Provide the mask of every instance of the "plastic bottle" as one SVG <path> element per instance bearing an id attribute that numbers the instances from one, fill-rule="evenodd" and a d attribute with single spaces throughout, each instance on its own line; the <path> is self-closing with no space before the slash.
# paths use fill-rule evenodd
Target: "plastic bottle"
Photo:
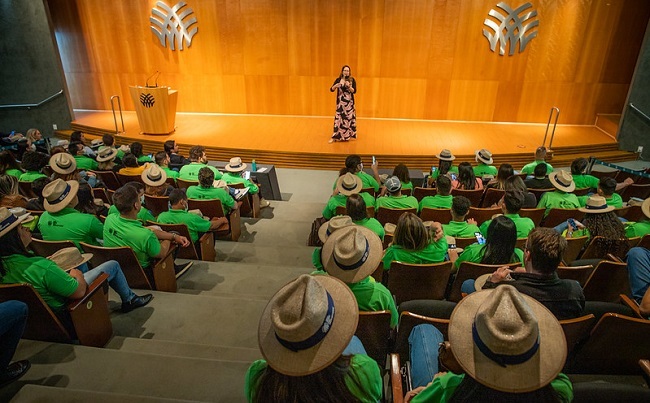
<path id="1" fill-rule="evenodd" d="M 257 170 L 257 165 L 255 159 L 253 159 L 251 164 L 251 168 L 252 172 L 256 172 Z"/>

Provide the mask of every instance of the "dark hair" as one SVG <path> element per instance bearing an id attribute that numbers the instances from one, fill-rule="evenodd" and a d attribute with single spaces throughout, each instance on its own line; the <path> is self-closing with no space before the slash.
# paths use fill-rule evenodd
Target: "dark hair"
<path id="1" fill-rule="evenodd" d="M 129 181 L 131 182 L 127 182 L 124 186 L 128 186 L 133 188 L 139 193 L 143 191 L 144 191 L 145 187 L 144 183 L 137 181 Z"/>
<path id="2" fill-rule="evenodd" d="M 198 145 L 190 148 L 189 152 L 189 156 L 190 160 L 194 161 L 198 161 L 203 155 L 204 151 L 205 153 L 205 148 L 202 146 Z"/>
<path id="3" fill-rule="evenodd" d="M 542 162 L 542 163 L 537 164 L 534 169 L 534 176 L 537 178 L 545 177 L 547 173 L 547 164 Z"/>
<path id="4" fill-rule="evenodd" d="M 592 239 L 597 236 L 601 236 L 607 239 L 614 240 L 618 240 L 626 237 L 625 228 L 614 211 L 612 211 L 605 213 L 586 213 L 583 222 L 586 228 L 588 229 Z"/>
<path id="5" fill-rule="evenodd" d="M 492 186 L 498 189 L 505 189 L 505 181 L 509 178 L 514 175 L 514 170 L 511 164 L 503 163 L 499 167 L 496 179 L 496 184 Z"/>
<path id="6" fill-rule="evenodd" d="M 397 176 L 401 183 L 408 183 L 411 181 L 408 167 L 404 164 L 400 163 L 395 167 L 393 171 L 392 176 Z"/>
<path id="7" fill-rule="evenodd" d="M 45 154 L 35 151 L 28 151 L 24 153 L 22 163 L 22 168 L 27 171 L 39 172 L 43 168 L 47 165 L 49 161 L 49 157 Z"/>
<path id="8" fill-rule="evenodd" d="M 42 193 L 44 187 L 51 182 L 50 178 L 46 177 L 41 177 L 39 178 L 34 180 L 31 184 L 31 188 L 34 193 L 37 197 L 40 202 L 42 203 L 44 199 Z"/>
<path id="9" fill-rule="evenodd" d="M 143 147 L 141 143 L 139 142 L 133 142 L 132 144 L 131 142 L 130 149 L 131 153 L 137 158 L 138 158 L 143 155 Z"/>
<path id="10" fill-rule="evenodd" d="M 530 255 L 531 266 L 537 271 L 549 274 L 555 272 L 562 259 L 563 254 L 567 246 L 567 242 L 565 238 L 553 228 L 536 227 L 529 233 L 526 248 Z"/>
<path id="11" fill-rule="evenodd" d="M 80 131 L 75 131 L 71 133 L 70 139 L 70 143 L 74 142 L 78 142 L 82 144 L 84 144 L 83 140 L 82 139 L 83 133 Z"/>
<path id="12" fill-rule="evenodd" d="M 12 169 L 17 169 L 22 171 L 18 162 L 12 153 L 6 150 L 2 150 L 4 151 L 0 151 L 0 174 L 4 174 L 7 170 Z"/>
<path id="13" fill-rule="evenodd" d="M 393 243 L 409 250 L 419 251 L 424 249 L 430 242 L 429 232 L 419 217 L 413 213 L 405 212 L 400 217 L 397 224 L 394 235 Z"/>
<path id="14" fill-rule="evenodd" d="M 444 175 L 448 173 L 452 165 L 452 161 L 440 160 L 438 166 L 439 175 Z"/>
<path id="15" fill-rule="evenodd" d="M 114 205 L 120 213 L 129 213 L 135 209 L 135 203 L 139 200 L 139 195 L 138 191 L 135 187 L 127 185 L 123 186 L 116 190 L 113 196 L 112 200 Z"/>
<path id="16" fill-rule="evenodd" d="M 102 136 L 102 141 L 104 145 L 110 147 L 114 145 L 114 139 L 113 135 L 107 133 Z"/>
<path id="17" fill-rule="evenodd" d="M 583 174 L 585 171 L 588 165 L 588 160 L 585 158 L 578 158 L 574 160 L 573 160 L 570 167 L 572 175 L 576 175 Z"/>
<path id="18" fill-rule="evenodd" d="M 484 252 L 480 263 L 485 264 L 498 265 L 516 262 L 518 258 L 514 253 L 517 237 L 517 230 L 514 222 L 509 218 L 502 215 L 494 218 L 488 227 L 487 231 L 486 242 L 483 248 Z"/>
<path id="19" fill-rule="evenodd" d="M 78 141 L 74 141 L 69 143 L 68 147 L 68 151 L 71 155 L 75 156 L 81 154 L 79 153 L 83 154 L 82 152 L 84 144 Z M 81 144 L 82 148 L 80 151 L 79 145 Z"/>
<path id="20" fill-rule="evenodd" d="M 124 167 L 138 167 L 139 165 L 137 159 L 137 158 L 134 154 L 130 153 L 127 153 L 123 158 L 122 163 Z"/>
<path id="21" fill-rule="evenodd" d="M 172 151 L 175 145 L 175 140 L 171 139 L 164 142 L 164 152 L 168 154 L 170 154 Z"/>
<path id="22" fill-rule="evenodd" d="M 536 149 L 535 154 L 535 158 L 538 159 L 545 159 L 547 154 L 547 150 L 544 146 L 540 146 Z"/>
<path id="23" fill-rule="evenodd" d="M 90 185 L 86 183 L 80 183 L 79 188 L 77 194 L 78 203 L 75 209 L 83 213 L 86 213 L 96 215 L 97 211 L 96 207 L 94 203 L 94 199 Z"/>
<path id="24" fill-rule="evenodd" d="M 184 189 L 178 188 L 176 188 L 170 192 L 169 197 L 169 201 L 171 205 L 175 205 L 181 201 L 183 200 L 187 200 L 187 196 Z"/>
<path id="25" fill-rule="evenodd" d="M 441 174 L 440 174 L 436 180 L 437 195 L 438 194 L 445 196 L 449 195 L 451 191 L 451 179 L 445 175 Z"/>
<path id="26" fill-rule="evenodd" d="M 362 160 L 360 156 L 358 155 L 348 155 L 350 156 L 346 157 L 345 164 L 345 168 L 340 171 L 339 176 L 344 174 L 348 172 L 353 174 L 357 172 L 358 170 L 358 165 L 361 164 Z"/>
<path id="27" fill-rule="evenodd" d="M 466 375 L 456 389 L 447 402 L 468 402 L 473 401 L 511 403 L 526 403 L 531 402 L 544 403 L 561 402 L 557 393 L 550 384 L 534 391 L 521 393 L 509 393 L 496 390 L 482 384 L 472 378 L 468 375 Z"/>
<path id="28" fill-rule="evenodd" d="M 610 196 L 614 194 L 616 190 L 617 183 L 615 179 L 610 177 L 604 177 L 600 179 L 598 187 L 600 188 L 604 195 L 605 196 Z"/>
<path id="29" fill-rule="evenodd" d="M 514 190 L 518 190 L 524 192 L 525 194 L 528 193 L 527 187 L 526 186 L 523 180 L 520 176 L 514 175 L 505 180 L 505 189 L 503 189 L 507 191 Z"/>
<path id="30" fill-rule="evenodd" d="M 458 180 L 459 184 L 458 188 L 460 189 L 471 190 L 475 189 L 476 185 L 476 177 L 473 171 L 472 166 L 469 162 L 461 162 L 458 167 Z"/>
<path id="31" fill-rule="evenodd" d="M 504 197 L 504 203 L 506 207 L 506 211 L 511 214 L 517 214 L 521 209 L 524 203 L 525 199 L 525 195 L 522 191 L 516 190 L 510 190 L 505 192 Z"/>
<path id="32" fill-rule="evenodd" d="M 0 242 L 2 242 L 2 248 L 0 248 L 0 276 L 3 277 L 6 275 L 6 270 L 3 264 L 3 258 L 17 254 L 28 256 L 31 254 L 24 245 L 21 240 L 20 235 L 17 230 L 20 224 L 7 232 L 4 236 L 0 237 Z"/>
<path id="33" fill-rule="evenodd" d="M 59 153 L 63 153 L 67 152 L 66 148 L 62 146 L 55 146 L 50 149 L 50 157 L 55 155 Z"/>
<path id="34" fill-rule="evenodd" d="M 168 154 L 164 151 L 160 151 L 155 154 L 155 163 L 158 165 L 162 166 L 162 165 L 168 156 Z"/>
<path id="35" fill-rule="evenodd" d="M 458 216 L 464 216 L 468 214 L 471 203 L 469 199 L 463 196 L 454 196 L 452 200 L 452 205 L 451 210 Z"/>
<path id="36" fill-rule="evenodd" d="M 333 402 L 350 403 L 359 401 L 350 391 L 346 384 L 346 377 L 350 369 L 351 356 L 341 356 L 337 361 L 325 368 L 313 374 L 302 376 L 290 376 L 279 373 L 270 366 L 266 367 L 256 383 L 257 388 L 252 393 L 252 402 Z M 364 386 L 353 380 L 359 390 Z"/>
<path id="37" fill-rule="evenodd" d="M 198 175 L 198 179 L 200 187 L 205 188 L 212 188 L 215 176 L 213 171 L 209 168 L 208 167 L 204 167 L 199 170 Z"/>
<path id="38" fill-rule="evenodd" d="M 349 77 L 351 77 L 351 67 L 348 65 L 343 65 L 341 69 L 340 78 L 343 78 L 343 70 L 347 67 L 349 69 L 350 73 Z"/>
<path id="39" fill-rule="evenodd" d="M 361 195 L 357 194 L 353 194 L 347 197 L 346 203 L 346 207 L 347 213 L 353 221 L 359 221 L 367 218 L 367 207 L 365 201 Z"/>

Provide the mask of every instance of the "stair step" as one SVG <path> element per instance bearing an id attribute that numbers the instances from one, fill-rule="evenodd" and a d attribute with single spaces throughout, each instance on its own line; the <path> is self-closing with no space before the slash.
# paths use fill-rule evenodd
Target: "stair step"
<path id="1" fill-rule="evenodd" d="M 34 384 L 28 384 L 22 387 L 10 403 L 42 403 L 51 402 L 84 403 L 88 402 L 99 403 L 112 403 L 116 402 L 125 403 L 194 403 L 199 401 L 175 399 L 160 398 L 138 395 L 103 392 L 57 387 L 46 386 Z"/>
<path id="2" fill-rule="evenodd" d="M 258 348 L 251 348 L 231 347 L 191 343 L 184 343 L 171 341 L 151 339 L 125 338 L 116 335 L 106 346 L 107 349 L 113 349 L 125 352 L 133 352 L 147 354 L 154 354 L 178 357 L 209 359 L 231 361 L 239 361 L 249 363 L 262 358 L 262 356 Z"/>
<path id="3" fill-rule="evenodd" d="M 612 136 L 616 137 L 621 116 L 620 114 L 596 114 L 596 121 L 595 125 L 602 130 Z"/>

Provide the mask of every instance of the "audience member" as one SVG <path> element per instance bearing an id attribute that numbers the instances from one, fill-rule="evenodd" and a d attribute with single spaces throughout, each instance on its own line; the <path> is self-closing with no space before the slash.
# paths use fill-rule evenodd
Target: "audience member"
<path id="1" fill-rule="evenodd" d="M 635 247 L 630 249 L 626 257 L 629 281 L 633 297 L 642 307 L 641 311 L 645 317 L 650 316 L 650 285 L 650 250 L 643 247 Z"/>
<path id="2" fill-rule="evenodd" d="M 11 363 L 12 358 L 24 331 L 28 315 L 28 306 L 23 302 L 15 300 L 10 300 L 0 303 L 0 346 L 3 346 L 0 350 L 0 389 L 20 378 L 31 368 L 31 363 L 27 360 L 22 360 Z"/>
<path id="3" fill-rule="evenodd" d="M 376 209 L 382 208 L 403 209 L 414 208 L 417 212 L 418 206 L 418 202 L 415 197 L 411 196 L 402 195 L 401 190 L 401 182 L 399 178 L 395 176 L 391 176 L 386 180 L 385 185 L 388 194 L 389 195 L 377 198 L 375 203 Z"/>
<path id="4" fill-rule="evenodd" d="M 96 156 L 95 152 L 87 144 L 87 140 L 84 135 L 81 131 L 74 131 L 71 135 L 69 144 L 77 143 L 81 143 L 82 146 L 81 149 L 83 151 L 81 154 L 85 155 L 92 159 L 94 159 Z M 72 153 L 76 156 L 77 154 Z"/>
<path id="5" fill-rule="evenodd" d="M 10 175 L 15 177 L 18 179 L 24 173 L 20 165 L 16 160 L 14 156 L 9 150 L 0 151 L 0 175 Z"/>
<path id="6" fill-rule="evenodd" d="M 449 177 L 445 175 L 441 175 L 436 180 L 436 189 L 437 191 L 435 196 L 426 196 L 419 202 L 418 211 L 422 211 L 423 208 L 435 208 L 440 209 L 451 208 L 453 201 L 453 196 L 450 195 L 452 183 Z"/>
<path id="7" fill-rule="evenodd" d="M 191 162 L 180 169 L 178 178 L 183 180 L 194 181 L 198 181 L 198 176 L 200 169 L 206 167 L 213 171 L 215 179 L 222 179 L 222 173 L 212 166 L 208 165 L 208 159 L 203 146 L 193 146 L 189 151 L 189 157 Z"/>
<path id="8" fill-rule="evenodd" d="M 124 145 L 118 148 L 115 147 L 115 140 L 113 135 L 107 133 L 102 136 L 102 141 L 104 145 L 98 149 L 100 151 L 106 148 L 115 149 L 116 151 L 116 160 L 120 162 L 123 158 L 126 152 L 130 152 L 130 147 Z"/>
<path id="9" fill-rule="evenodd" d="M 503 216 L 496 216 L 488 226 L 486 239 L 484 244 L 477 242 L 467 246 L 454 263 L 454 269 L 459 268 L 461 263 L 465 261 L 484 264 L 497 265 L 521 262 L 523 266 L 524 259 L 524 255 L 523 251 L 516 247 L 517 231 L 514 223 L 510 218 Z"/>
<path id="10" fill-rule="evenodd" d="M 393 241 L 386 250 L 382 260 L 385 270 L 389 270 L 392 261 L 398 261 L 406 263 L 424 264 L 441 262 L 445 260 L 447 252 L 447 243 L 446 239 L 443 235 L 442 226 L 438 223 L 432 223 L 430 227 L 426 227 L 420 218 L 413 213 L 407 212 L 400 216 L 395 231 Z"/>
<path id="11" fill-rule="evenodd" d="M 223 175 L 221 179 L 225 181 L 228 185 L 237 184 L 243 184 L 244 187 L 248 189 L 248 194 L 255 194 L 259 192 L 259 187 L 250 180 L 243 177 L 243 175 L 247 167 L 247 164 L 243 163 L 240 157 L 235 157 L 230 159 L 229 163 L 225 167 L 226 172 Z M 270 202 L 261 197 L 260 198 L 260 208 L 270 207 Z"/>
<path id="12" fill-rule="evenodd" d="M 497 168 L 491 164 L 493 163 L 492 153 L 486 149 L 482 149 L 475 152 L 475 160 L 477 164 L 473 169 L 474 173 L 477 178 L 481 178 L 485 176 L 489 176 L 493 177 L 497 176 L 498 172 Z"/>
<path id="13" fill-rule="evenodd" d="M 624 223 L 626 228 L 626 236 L 629 238 L 636 237 L 640 237 L 645 235 L 650 234 L 650 198 L 646 198 L 640 207 L 645 217 L 646 218 L 639 222 L 628 222 Z"/>
<path id="14" fill-rule="evenodd" d="M 28 200 L 23 196 L 19 194 L 19 188 L 18 190 L 19 182 L 14 176 L 8 175 L 0 175 L 0 207 L 8 207 L 6 208 L 19 207 L 26 208 Z"/>
<path id="15" fill-rule="evenodd" d="M 33 192 L 36 196 L 36 198 L 29 199 L 25 208 L 32 211 L 44 211 L 44 199 L 42 193 L 43 189 L 47 184 L 51 182 L 50 178 L 45 177 L 34 180 L 32 183 L 31 186 Z"/>
<path id="16" fill-rule="evenodd" d="M 129 175 L 133 176 L 142 174 L 149 166 L 148 162 L 143 165 L 139 165 L 136 156 L 130 153 L 127 153 L 122 160 L 122 164 L 123 166 L 118 172 L 123 175 Z"/>
<path id="17" fill-rule="evenodd" d="M 615 193 L 617 184 L 614 178 L 608 177 L 604 177 L 599 180 L 597 187 L 597 194 L 605 198 L 607 205 L 616 208 L 622 208 L 624 204 L 622 198 L 619 194 Z M 580 204 L 582 207 L 586 206 L 587 200 L 591 196 L 587 195 L 585 196 L 578 197 Z"/>
<path id="18" fill-rule="evenodd" d="M 169 168 L 170 161 L 170 157 L 165 151 L 161 151 L 155 154 L 155 162 L 167 175 L 167 177 L 171 177 L 175 180 L 179 176 L 179 172 Z"/>
<path id="19" fill-rule="evenodd" d="M 522 168 L 521 173 L 529 174 L 533 174 L 535 167 L 540 163 L 546 163 L 547 167 L 547 175 L 550 175 L 553 171 L 553 167 L 545 161 L 547 154 L 547 149 L 543 146 L 539 146 L 536 150 L 534 154 L 535 158 L 535 161 L 526 165 Z"/>
<path id="20" fill-rule="evenodd" d="M 532 189 L 550 189 L 555 188 L 551 182 L 548 178 L 547 173 L 547 164 L 543 162 L 538 164 L 534 169 L 534 176 L 531 178 L 525 180 L 524 182 L 527 188 Z"/>
<path id="21" fill-rule="evenodd" d="M 190 199 L 196 199 L 203 200 L 208 199 L 212 200 L 217 199 L 221 201 L 222 207 L 226 215 L 237 206 L 236 202 L 229 193 L 226 183 L 222 180 L 215 181 L 214 172 L 207 167 L 204 167 L 199 170 L 198 177 L 199 182 L 198 185 L 194 185 L 187 188 L 187 197 Z"/>
<path id="22" fill-rule="evenodd" d="M 98 183 L 96 176 L 93 172 L 81 171 L 77 170 L 77 163 L 75 158 L 69 153 L 58 153 L 50 157 L 49 164 L 52 171 L 51 179 L 61 179 L 65 181 L 70 180 L 78 181 L 81 183 L 87 183 L 92 187 L 96 187 Z"/>
<path id="23" fill-rule="evenodd" d="M 171 139 L 164 142 L 164 152 L 168 155 L 169 159 L 168 164 L 176 168 L 180 168 L 181 166 L 189 164 L 191 161 L 179 154 L 179 148 L 175 140 Z"/>
<path id="24" fill-rule="evenodd" d="M 522 178 L 516 175 L 512 175 L 512 176 L 505 180 L 505 191 L 521 191 L 525 195 L 524 202 L 522 208 L 537 208 L 537 200 L 534 194 L 529 192 Z"/>
<path id="25" fill-rule="evenodd" d="M 523 192 L 515 190 L 506 192 L 503 199 L 504 201 L 501 206 L 504 216 L 510 218 L 515 224 L 517 231 L 517 238 L 526 238 L 535 226 L 534 222 L 529 217 L 521 217 L 519 213 L 524 202 L 525 196 Z M 480 230 L 483 235 L 487 237 L 487 229 L 493 220 L 488 220 L 480 225 Z"/>
<path id="26" fill-rule="evenodd" d="M 144 154 L 143 153 L 143 145 L 139 142 L 134 142 L 130 144 L 130 148 L 131 152 L 136 158 L 139 165 L 143 165 L 146 163 L 152 163 L 154 162 L 150 155 Z"/>
<path id="27" fill-rule="evenodd" d="M 551 208 L 570 209 L 575 209 L 580 207 L 579 201 L 576 195 L 572 193 L 575 189 L 571 174 L 563 170 L 557 172 L 553 172 L 549 175 L 549 179 L 556 190 L 544 193 L 538 203 L 537 208 L 545 208 L 546 210 L 544 216 L 548 215 Z"/>
<path id="28" fill-rule="evenodd" d="M 452 188 L 456 189 L 465 190 L 474 190 L 483 189 L 483 183 L 481 179 L 476 177 L 474 174 L 471 164 L 467 162 L 461 162 L 458 167 L 458 174 L 457 179 L 452 179 Z"/>
<path id="29" fill-rule="evenodd" d="M 365 227 L 369 229 L 379 236 L 379 238 L 383 241 L 386 232 L 380 222 L 373 217 L 368 217 L 367 207 L 362 196 L 358 194 L 353 194 L 347 197 L 346 206 L 347 213 L 352 220 L 353 223 L 360 226 Z"/>
<path id="30" fill-rule="evenodd" d="M 167 176 L 165 171 L 161 169 L 158 165 L 150 164 L 149 167 L 142 172 L 141 177 L 145 185 L 145 194 L 152 196 L 168 196 L 170 192 L 175 188 L 167 183 Z"/>
<path id="31" fill-rule="evenodd" d="M 47 148 L 41 146 L 39 151 L 37 147 L 36 143 L 42 143 L 43 137 L 41 133 L 37 128 L 31 128 L 26 131 L 27 150 L 34 151 L 47 152 Z"/>
<path id="32" fill-rule="evenodd" d="M 332 233 L 338 230 L 345 227 L 354 225 L 350 216 L 346 215 L 337 215 L 319 227 L 318 234 L 319 240 L 324 244 Z M 312 254 L 312 262 L 313 266 L 316 270 L 311 273 L 313 274 L 326 274 L 321 257 L 322 247 L 316 247 Z"/>
<path id="33" fill-rule="evenodd" d="M 408 189 L 413 190 L 413 185 L 410 176 L 408 167 L 405 164 L 401 163 L 394 167 L 393 171 L 392 176 L 396 176 L 401 182 L 401 189 Z"/>
<path id="34" fill-rule="evenodd" d="M 69 152 L 74 158 L 76 161 L 78 168 L 82 170 L 98 170 L 98 163 L 94 159 L 83 153 L 84 147 L 82 143 L 78 142 L 71 142 L 68 148 Z"/>
<path id="35" fill-rule="evenodd" d="M 47 176 L 40 171 L 48 164 L 49 159 L 47 155 L 39 152 L 29 151 L 24 153 L 21 165 L 25 172 L 20 175 L 19 180 L 22 182 L 31 182 L 36 179 L 42 177 Z"/>
<path id="36" fill-rule="evenodd" d="M 126 186 L 134 188 L 138 194 L 139 199 L 140 203 L 140 208 L 135 217 L 145 225 L 148 221 L 155 221 L 155 218 L 149 209 L 144 206 L 145 200 L 144 193 L 145 195 L 145 185 L 140 182 L 132 181 L 125 184 L 124 186 Z M 119 214 L 119 210 L 115 205 L 111 205 L 108 212 L 109 215 L 115 215 Z"/>
<path id="37" fill-rule="evenodd" d="M 507 163 L 504 163 L 499 166 L 498 172 L 495 178 L 490 181 L 486 186 L 488 188 L 492 188 L 501 190 L 505 190 L 505 184 L 506 180 L 514 175 L 514 171 L 512 165 Z"/>
<path id="38" fill-rule="evenodd" d="M 463 196 L 454 196 L 450 212 L 452 217 L 451 221 L 447 224 L 442 225 L 445 236 L 466 238 L 470 237 L 474 237 L 476 233 L 480 231 L 478 226 L 476 225 L 476 221 L 472 219 L 465 221 L 465 219 L 469 211 L 471 205 L 470 200 Z"/>
<path id="39" fill-rule="evenodd" d="M 449 173 L 458 173 L 458 167 L 453 166 L 453 161 L 457 158 L 447 149 L 444 149 L 434 156 L 439 160 L 438 167 L 435 171 L 432 168 L 431 180 L 436 180 L 440 176 L 446 175 Z"/>
<path id="40" fill-rule="evenodd" d="M 599 181 L 597 177 L 587 174 L 586 173 L 589 163 L 586 158 L 577 158 L 572 161 L 570 168 L 576 188 L 577 189 L 586 189 L 584 188 L 597 189 Z"/>
<path id="41" fill-rule="evenodd" d="M 78 212 L 94 215 L 98 217 L 102 216 L 107 217 L 110 205 L 105 204 L 101 198 L 94 198 L 92 188 L 86 183 L 81 183 L 80 181 L 77 193 L 78 204 L 75 208 Z"/>
<path id="42" fill-rule="evenodd" d="M 336 193 L 328 201 L 322 213 L 323 217 L 328 220 L 335 216 L 337 206 L 346 206 L 347 197 L 353 194 L 359 194 L 364 200 L 367 206 L 375 207 L 375 198 L 366 192 L 360 193 L 361 189 L 363 188 L 362 179 L 357 175 L 348 172 L 339 177 L 336 184 Z"/>
<path id="43" fill-rule="evenodd" d="M 349 173 L 357 176 L 361 179 L 362 187 L 363 189 L 370 188 L 374 189 L 375 193 L 379 192 L 381 182 L 379 177 L 378 164 L 375 162 L 371 167 L 373 174 L 372 176 L 363 171 L 363 164 L 360 156 L 356 155 L 349 155 L 345 161 L 345 168 L 342 168 L 339 172 L 339 178 L 347 173 Z M 338 181 L 335 181 L 333 188 L 336 188 Z"/>
<path id="44" fill-rule="evenodd" d="M 96 160 L 98 164 L 98 170 L 103 171 L 110 171 L 119 172 L 122 166 L 115 162 L 119 152 L 118 150 L 112 147 L 104 147 L 99 149 Z"/>

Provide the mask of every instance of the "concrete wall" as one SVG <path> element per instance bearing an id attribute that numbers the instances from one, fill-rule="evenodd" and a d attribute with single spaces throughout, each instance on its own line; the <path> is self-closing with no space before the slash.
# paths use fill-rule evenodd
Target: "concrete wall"
<path id="1" fill-rule="evenodd" d="M 31 127 L 36 127 L 46 136 L 53 134 L 52 124 L 57 124 L 59 129 L 69 128 L 72 115 L 69 101 L 66 96 L 65 80 L 59 54 L 51 33 L 46 0 L 1 0 L 0 5 L 0 105 L 17 104 L 35 104 L 62 90 L 65 92 L 39 107 L 29 109 L 25 108 L 0 108 L 0 132 L 9 132 L 13 130 L 24 133 Z"/>

